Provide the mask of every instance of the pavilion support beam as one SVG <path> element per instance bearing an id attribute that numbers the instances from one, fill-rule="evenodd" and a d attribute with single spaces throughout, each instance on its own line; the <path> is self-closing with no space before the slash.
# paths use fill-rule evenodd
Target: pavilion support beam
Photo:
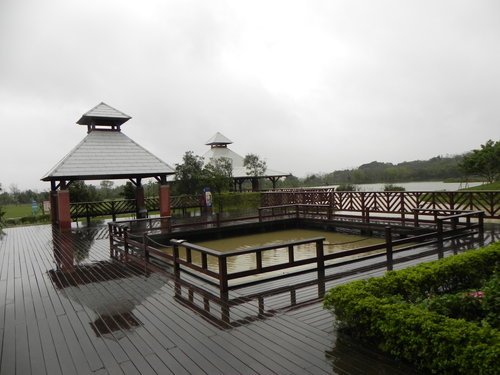
<path id="1" fill-rule="evenodd" d="M 145 205 L 145 201 L 144 188 L 141 182 L 141 178 L 137 178 L 136 183 L 136 215 L 137 219 L 147 218 L 147 213 Z"/>
<path id="2" fill-rule="evenodd" d="M 259 179 L 255 177 L 251 179 L 252 187 L 252 191 L 254 192 L 258 192 L 259 190 Z"/>
<path id="3" fill-rule="evenodd" d="M 50 205 L 50 209 L 51 221 L 52 225 L 57 225 L 58 223 L 58 219 L 57 198 L 57 187 L 55 181 L 51 181 L 51 189 L 49 197 Z"/>
<path id="4" fill-rule="evenodd" d="M 281 176 L 279 177 L 268 177 L 268 179 L 272 182 L 272 186 L 273 190 L 276 189 L 276 184 L 278 180 L 279 182 L 279 180 Z"/>
<path id="5" fill-rule="evenodd" d="M 71 230 L 70 198 L 69 191 L 64 184 L 57 193 L 57 220 L 60 230 Z"/>

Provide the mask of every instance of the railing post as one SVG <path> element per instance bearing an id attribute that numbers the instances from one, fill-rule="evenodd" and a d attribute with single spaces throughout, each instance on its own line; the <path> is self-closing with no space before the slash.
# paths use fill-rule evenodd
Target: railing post
<path id="1" fill-rule="evenodd" d="M 116 221 L 116 214 L 115 205 L 115 201 L 113 201 L 115 200 L 111 201 L 111 206 L 112 216 L 112 220 L 115 221 Z"/>
<path id="2" fill-rule="evenodd" d="M 443 246 L 443 219 L 437 219 L 437 230 L 438 246 L 441 247 Z"/>
<path id="3" fill-rule="evenodd" d="M 478 227 L 480 239 L 482 242 L 484 239 L 484 219 L 485 213 L 486 212 L 482 211 L 479 213 L 478 222 Z"/>
<path id="4" fill-rule="evenodd" d="M 125 263 L 128 263 L 129 248 L 128 237 L 128 228 L 124 228 L 124 250 L 125 254 L 124 259 L 125 257 Z"/>
<path id="5" fill-rule="evenodd" d="M 220 228 L 220 213 L 216 213 L 216 227 L 219 228 Z"/>
<path id="6" fill-rule="evenodd" d="M 149 251 L 147 243 L 148 239 L 147 235 L 145 232 L 143 235 L 143 247 L 145 266 L 146 271 L 147 269 L 147 263 L 149 263 Z"/>
<path id="7" fill-rule="evenodd" d="M 294 261 L 294 247 L 293 245 L 289 245 L 288 248 L 288 259 L 289 257 L 288 261 L 289 263 L 293 263 Z"/>
<path id="8" fill-rule="evenodd" d="M 228 285 L 227 264 L 227 257 L 223 255 L 218 257 L 219 269 L 219 277 L 220 293 L 220 297 L 223 298 L 227 298 L 228 294 Z"/>
<path id="9" fill-rule="evenodd" d="M 262 223 L 262 208 L 259 207 L 258 209 L 259 223 Z"/>
<path id="10" fill-rule="evenodd" d="M 180 279 L 180 265 L 178 261 L 179 261 L 179 246 L 183 241 L 179 240 L 175 240 L 173 239 L 169 242 L 172 244 L 173 248 L 173 263 L 175 280 L 174 284 L 175 294 L 180 296 L 181 292 L 181 286 L 179 281 Z"/>
<path id="11" fill-rule="evenodd" d="M 385 229 L 386 250 L 387 266 L 387 270 L 392 272 L 393 268 L 393 253 L 392 234 L 392 230 L 390 226 L 387 226 Z"/>
<path id="12" fill-rule="evenodd" d="M 86 218 L 87 226 L 91 225 L 90 224 L 90 219 L 89 204 L 87 203 L 85 203 L 86 211 Z"/>
<path id="13" fill-rule="evenodd" d="M 325 274 L 324 257 L 324 248 L 323 243 L 324 239 L 316 241 L 316 247 L 317 267 L 318 279 L 324 278 Z"/>
<path id="14" fill-rule="evenodd" d="M 110 248 L 110 257 L 114 258 L 113 257 L 113 247 L 114 237 L 112 223 L 108 223 L 109 240 Z"/>
<path id="15" fill-rule="evenodd" d="M 418 207 L 417 209 L 413 209 L 414 217 L 414 227 L 419 227 L 419 214 Z"/>

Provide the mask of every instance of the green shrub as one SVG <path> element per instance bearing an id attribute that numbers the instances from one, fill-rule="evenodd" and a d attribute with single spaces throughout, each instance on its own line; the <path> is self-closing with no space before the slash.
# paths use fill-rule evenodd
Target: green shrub
<path id="1" fill-rule="evenodd" d="M 5 225 L 8 227 L 16 226 L 33 224 L 46 223 L 50 222 L 50 215 L 46 214 L 42 215 L 32 216 L 27 216 L 16 218 L 9 218 L 5 220 Z"/>
<path id="2" fill-rule="evenodd" d="M 341 184 L 334 190 L 337 191 L 353 191 L 351 192 L 359 191 L 359 187 L 353 184 Z"/>
<path id="3" fill-rule="evenodd" d="M 261 196 L 260 193 L 256 192 L 241 193 L 223 193 L 219 195 L 217 194 L 214 195 L 214 207 L 219 207 L 219 202 L 222 203 L 223 212 L 233 212 L 250 210 L 257 209 L 260 205 Z"/>
<path id="4" fill-rule="evenodd" d="M 404 187 L 392 184 L 385 184 L 384 187 L 384 191 L 389 192 L 394 191 L 392 192 L 402 191 L 406 191 L 406 189 Z"/>
<path id="5" fill-rule="evenodd" d="M 370 342 L 399 359 L 411 362 L 418 368 L 442 374 L 498 374 L 498 360 L 500 353 L 500 333 L 494 323 L 499 314 L 498 278 L 495 270 L 500 260 L 500 242 L 484 248 L 472 251 L 449 258 L 399 271 L 389 272 L 383 277 L 357 281 L 334 288 L 327 293 L 324 302 L 325 307 L 334 311 L 341 328 L 345 328 L 354 336 Z M 481 303 L 487 318 L 478 323 L 459 319 L 454 319 L 438 313 L 447 310 L 459 310 L 463 313 L 473 315 L 476 301 L 470 300 L 471 306 L 461 306 L 453 297 L 445 297 L 445 293 L 453 293 L 459 298 L 466 299 L 470 297 L 465 290 L 484 286 L 484 299 Z M 428 310 L 426 304 L 434 304 Z M 431 303 L 429 296 L 436 299 Z"/>
<path id="6" fill-rule="evenodd" d="M 483 308 L 486 312 L 486 321 L 492 326 L 500 330 L 500 278 L 497 271 L 486 284 L 483 289 L 484 293 Z"/>
<path id="7" fill-rule="evenodd" d="M 479 321 L 485 318 L 486 314 L 486 311 L 483 300 L 484 292 L 476 290 L 472 291 L 446 294 L 442 295 L 429 297 L 423 300 L 422 306 L 430 311 L 455 319 L 464 319 L 470 321 Z"/>

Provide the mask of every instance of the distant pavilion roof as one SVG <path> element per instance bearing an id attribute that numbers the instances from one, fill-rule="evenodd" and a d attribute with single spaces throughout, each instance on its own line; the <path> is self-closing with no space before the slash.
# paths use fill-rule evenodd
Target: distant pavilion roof
<path id="1" fill-rule="evenodd" d="M 233 178 L 252 178 L 247 174 L 247 170 L 244 164 L 244 157 L 238 154 L 227 147 L 227 144 L 232 143 L 230 140 L 220 133 L 216 133 L 206 144 L 212 146 L 203 156 L 206 163 L 210 163 L 211 159 L 218 159 L 224 157 L 232 160 L 233 174 Z M 261 177 L 283 177 L 291 174 L 267 168 L 264 176 L 258 176 Z M 212 145 L 218 145 L 215 147 Z"/>
<path id="2" fill-rule="evenodd" d="M 77 180 L 93 180 L 110 179 L 143 178 L 163 176 L 174 174 L 173 168 L 138 144 L 121 132 L 119 125 L 131 118 L 104 103 L 103 102 L 82 116 L 78 123 L 89 125 L 90 119 L 99 119 L 99 125 L 109 125 L 110 128 L 102 129 L 90 127 L 87 136 L 43 177 L 42 181 Z"/>
<path id="3" fill-rule="evenodd" d="M 220 133 L 218 132 L 206 142 L 206 145 L 214 146 L 219 145 L 225 145 L 232 144 L 233 142 L 223 135 Z"/>

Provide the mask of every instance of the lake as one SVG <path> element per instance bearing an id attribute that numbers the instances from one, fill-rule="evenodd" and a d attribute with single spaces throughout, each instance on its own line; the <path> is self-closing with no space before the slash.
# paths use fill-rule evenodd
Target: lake
<path id="1" fill-rule="evenodd" d="M 421 182 L 402 182 L 400 183 L 396 182 L 391 184 L 404 187 L 406 191 L 454 191 L 465 188 L 470 187 L 474 187 L 483 184 L 483 182 L 472 182 L 466 183 L 435 181 L 425 181 Z M 356 184 L 361 191 L 383 191 L 386 183 L 377 183 L 375 184 Z M 327 186 L 330 187 L 336 187 L 339 185 Z"/>

